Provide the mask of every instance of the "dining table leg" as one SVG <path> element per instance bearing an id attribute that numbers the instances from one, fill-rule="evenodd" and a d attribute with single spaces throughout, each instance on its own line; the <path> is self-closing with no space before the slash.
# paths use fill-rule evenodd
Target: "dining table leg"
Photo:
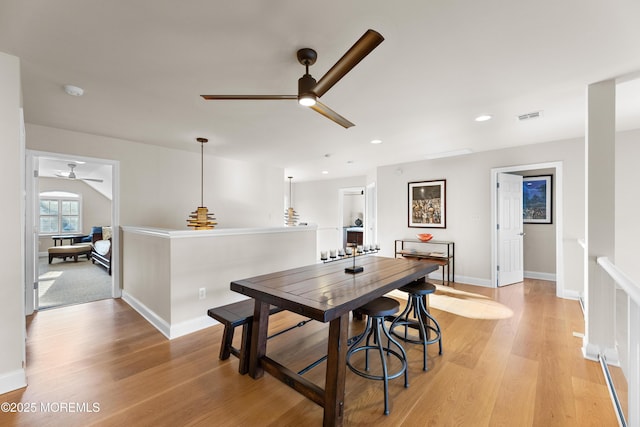
<path id="1" fill-rule="evenodd" d="M 323 426 L 342 426 L 343 422 L 346 369 L 346 364 L 349 318 L 349 312 L 335 319 L 330 321 L 327 354 L 327 363 L 325 387 L 324 415 Z"/>
<path id="2" fill-rule="evenodd" d="M 249 362 L 249 375 L 254 379 L 262 377 L 264 373 L 264 370 L 260 364 L 260 360 L 266 353 L 267 335 L 268 331 L 269 313 L 269 304 L 256 299 L 255 302 L 251 340 Z"/>

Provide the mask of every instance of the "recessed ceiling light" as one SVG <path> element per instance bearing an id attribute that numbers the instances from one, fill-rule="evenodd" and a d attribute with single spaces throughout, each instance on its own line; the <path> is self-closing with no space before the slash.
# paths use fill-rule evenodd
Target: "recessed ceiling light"
<path id="1" fill-rule="evenodd" d="M 374 139 L 369 142 L 372 144 L 381 144 L 382 142 L 382 140 L 378 139 Z"/>
<path id="2" fill-rule="evenodd" d="M 480 122 L 482 122 L 487 121 L 492 119 L 492 116 L 487 114 L 483 114 L 485 115 L 480 115 L 475 118 L 475 121 Z"/>
<path id="3" fill-rule="evenodd" d="M 74 96 L 82 96 L 84 92 L 85 91 L 81 88 L 76 86 L 70 85 L 64 85 L 63 88 L 65 92 L 69 95 Z"/>
<path id="4" fill-rule="evenodd" d="M 330 171 L 325 170 L 324 169 L 321 173 L 325 175 L 330 173 L 328 172 Z"/>

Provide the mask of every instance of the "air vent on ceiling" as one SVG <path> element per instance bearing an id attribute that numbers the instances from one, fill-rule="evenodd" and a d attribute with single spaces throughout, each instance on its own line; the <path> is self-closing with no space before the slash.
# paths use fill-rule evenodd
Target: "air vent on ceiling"
<path id="1" fill-rule="evenodd" d="M 540 111 L 534 111 L 536 112 L 532 112 L 520 115 L 517 116 L 518 120 L 519 121 L 523 121 L 528 120 L 541 118 L 544 112 Z"/>

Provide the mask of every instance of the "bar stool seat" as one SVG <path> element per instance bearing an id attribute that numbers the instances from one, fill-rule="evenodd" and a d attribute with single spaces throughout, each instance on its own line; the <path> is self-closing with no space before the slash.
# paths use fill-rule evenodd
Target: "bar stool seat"
<path id="1" fill-rule="evenodd" d="M 436 320 L 429 312 L 427 301 L 428 295 L 434 293 L 436 289 L 435 285 L 427 282 L 422 278 L 398 289 L 409 294 L 407 303 L 402 313 L 393 320 L 389 328 L 390 333 L 404 341 L 415 344 L 421 344 L 423 347 L 423 370 L 427 372 L 427 346 L 437 342 L 439 346 L 439 354 L 442 355 L 442 337 L 440 325 Z M 408 328 L 417 329 L 419 336 L 408 334 Z M 404 326 L 404 334 L 398 333 L 395 329 L 400 326 Z M 431 333 L 435 334 L 433 338 L 428 337 Z"/>
<path id="2" fill-rule="evenodd" d="M 355 342 L 349 347 L 347 354 L 347 364 L 351 371 L 360 376 L 368 379 L 384 381 L 384 414 L 389 415 L 388 394 L 388 381 L 404 374 L 404 386 L 408 388 L 407 361 L 406 352 L 399 342 L 392 337 L 384 323 L 386 317 L 392 316 L 399 311 L 400 305 L 396 300 L 386 297 L 380 297 L 359 308 L 358 312 L 367 316 L 367 322 L 364 331 L 355 338 Z M 382 371 L 381 375 L 369 374 L 369 350 L 377 350 L 380 357 Z M 364 369 L 355 367 L 351 359 L 353 355 L 361 351 L 365 351 L 365 363 Z M 386 358 L 392 356 L 400 362 L 401 366 L 396 372 L 389 373 Z M 387 347 L 382 346 L 382 334 L 387 337 Z M 359 345 L 364 341 L 366 336 L 366 341 L 364 345 Z M 373 337 L 373 344 L 371 344 L 371 337 Z M 391 347 L 392 342 L 396 348 Z"/>

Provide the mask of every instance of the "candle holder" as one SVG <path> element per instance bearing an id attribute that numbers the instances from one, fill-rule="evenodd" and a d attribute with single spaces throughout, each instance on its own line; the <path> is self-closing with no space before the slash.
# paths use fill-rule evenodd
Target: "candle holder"
<path id="1" fill-rule="evenodd" d="M 358 251 L 354 250 L 353 257 L 353 266 L 345 268 L 345 272 L 349 274 L 355 274 L 360 273 L 364 271 L 364 267 L 360 266 L 356 266 L 356 259 Z M 357 248 L 357 243 L 355 242 L 351 244 L 352 247 Z"/>

